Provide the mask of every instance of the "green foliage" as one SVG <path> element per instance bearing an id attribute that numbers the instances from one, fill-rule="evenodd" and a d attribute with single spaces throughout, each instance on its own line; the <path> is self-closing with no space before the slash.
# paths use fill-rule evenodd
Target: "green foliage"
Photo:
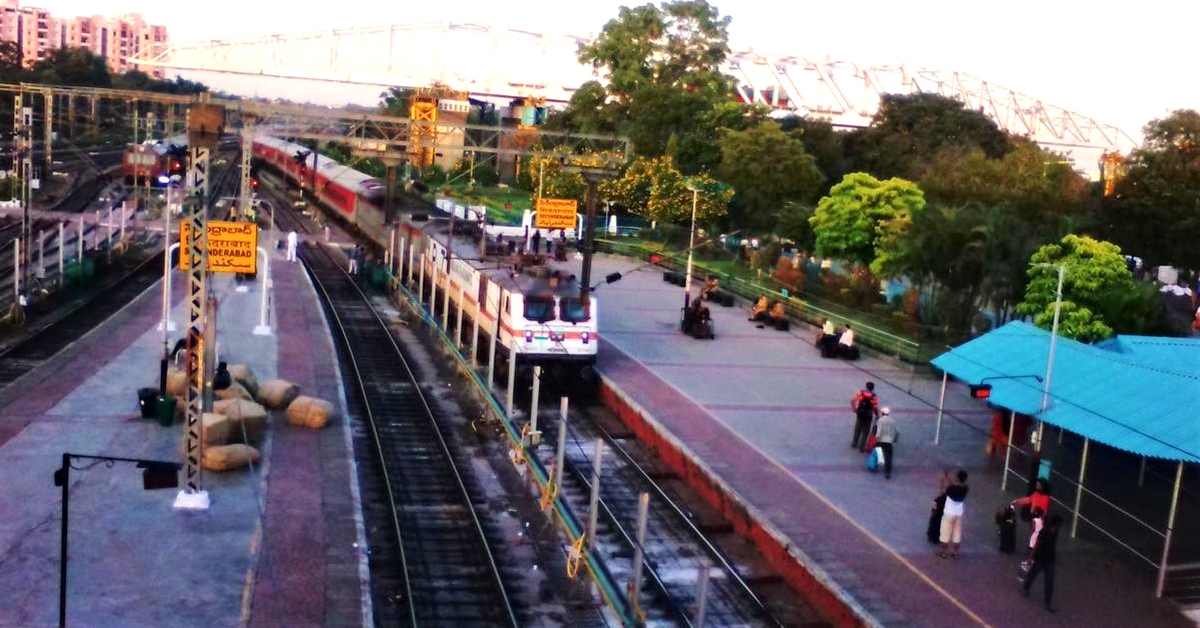
<path id="1" fill-rule="evenodd" d="M 614 110 L 607 105 L 608 94 L 604 85 L 597 81 L 588 81 L 579 87 L 572 96 L 566 109 L 559 111 L 552 111 L 543 126 L 548 130 L 554 130 L 596 134 L 613 133 L 617 130 L 617 124 L 613 118 Z"/>
<path id="2" fill-rule="evenodd" d="M 903 255 L 901 240 L 916 214 L 925 208 L 925 200 L 922 191 L 913 182 L 895 178 L 881 182 L 867 173 L 849 173 L 821 199 L 810 222 L 814 230 L 816 251 L 819 256 L 843 259 L 871 266 L 874 273 L 888 276 L 892 269 L 903 266 L 898 259 Z"/>
<path id="3" fill-rule="evenodd" d="M 685 88 L 671 85 L 650 85 L 631 95 L 628 117 L 621 127 L 622 132 L 629 137 L 639 155 L 654 157 L 666 154 L 672 137 L 685 136 L 697 133 L 696 121 L 705 117 L 714 104 L 712 97 L 703 93 L 690 91 Z"/>
<path id="4" fill-rule="evenodd" d="M 601 192 L 605 198 L 620 204 L 630 213 L 663 222 L 679 222 L 690 221 L 693 201 L 696 205 L 696 224 L 707 224 L 725 215 L 733 190 L 719 184 L 710 176 L 704 173 L 686 178 L 675 166 L 674 161 L 669 155 L 655 158 L 637 158 L 620 177 L 602 183 Z M 691 188 L 695 188 L 699 191 L 694 193 Z"/>
<path id="5" fill-rule="evenodd" d="M 1196 244 L 1196 233 L 1200 232 L 1200 113 L 1194 110 L 1176 110 L 1165 118 L 1152 121 L 1144 129 L 1144 144 L 1130 155 L 1127 175 L 1117 183 L 1114 196 L 1103 200 L 1099 214 L 1100 231 L 1124 249 L 1137 256 L 1184 268 L 1200 268 L 1200 248 Z"/>
<path id="6" fill-rule="evenodd" d="M 824 180 L 812 157 L 805 152 L 802 142 L 785 134 L 777 123 L 768 120 L 742 131 L 723 129 L 720 136 L 721 159 L 718 175 L 737 190 L 736 212 L 729 217 L 739 226 L 754 229 L 766 229 L 774 226 L 778 212 L 786 202 L 809 202 L 814 200 Z"/>
<path id="7" fill-rule="evenodd" d="M 44 58 L 34 64 L 31 71 L 34 81 L 39 83 L 94 87 L 112 87 L 113 81 L 104 58 L 93 54 L 87 48 L 77 47 L 51 49 Z"/>
<path id="8" fill-rule="evenodd" d="M 399 87 L 391 87 L 380 94 L 380 113 L 383 115 L 406 118 L 409 117 L 409 100 L 413 93 L 411 89 Z"/>
<path id="9" fill-rule="evenodd" d="M 21 51 L 19 45 L 16 41 L 0 41 L 0 82 L 12 84 L 19 83 L 27 79 L 27 72 L 23 66 Z"/>
<path id="10" fill-rule="evenodd" d="M 1033 317 L 1034 324 L 1047 329 L 1052 327 L 1056 302 L 1056 290 L 1060 267 L 1065 267 L 1058 332 L 1063 336 L 1086 342 L 1098 341 L 1113 336 L 1114 329 L 1100 312 L 1115 295 L 1138 292 L 1119 247 L 1111 243 L 1069 233 L 1060 243 L 1053 243 L 1042 246 L 1030 257 L 1029 280 L 1024 300 L 1015 307 L 1018 314 Z"/>
<path id="11" fill-rule="evenodd" d="M 990 158 L 1000 157 L 1010 150 L 1009 138 L 992 120 L 980 112 L 966 109 L 961 101 L 933 93 L 917 93 L 908 95 L 884 94 L 870 127 L 854 134 L 850 139 L 856 167 L 882 178 L 899 177 L 918 180 L 924 168 L 924 163 L 946 148 L 970 149 L 977 148 Z"/>
<path id="12" fill-rule="evenodd" d="M 799 249 L 805 251 L 812 251 L 815 242 L 815 238 L 810 220 L 814 214 L 814 209 L 812 205 L 787 200 L 777 215 L 773 231 L 780 237 L 794 242 Z"/>

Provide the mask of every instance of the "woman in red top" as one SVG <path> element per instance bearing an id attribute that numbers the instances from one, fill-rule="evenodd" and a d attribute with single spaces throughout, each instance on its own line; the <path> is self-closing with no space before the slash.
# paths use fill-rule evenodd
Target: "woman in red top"
<path id="1" fill-rule="evenodd" d="M 1035 481 L 1034 492 L 1026 497 L 1014 500 L 1012 503 L 1015 508 L 1023 508 L 1028 506 L 1031 513 L 1034 509 L 1039 509 L 1043 515 L 1047 513 L 1050 505 L 1049 489 L 1044 480 L 1039 478 Z"/>

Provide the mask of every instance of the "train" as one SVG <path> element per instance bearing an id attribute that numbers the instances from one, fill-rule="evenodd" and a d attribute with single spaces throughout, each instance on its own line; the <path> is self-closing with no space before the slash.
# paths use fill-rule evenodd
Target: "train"
<path id="1" fill-rule="evenodd" d="M 187 169 L 187 135 L 179 135 L 166 138 L 147 140 L 141 143 L 127 145 L 122 155 L 121 174 L 125 183 L 131 186 L 162 186 L 159 176 L 185 176 Z"/>
<path id="2" fill-rule="evenodd" d="M 417 212 L 388 225 L 383 208 L 386 186 L 379 180 L 302 146 L 261 132 L 254 137 L 253 151 L 254 168 L 266 167 L 279 174 L 356 235 L 371 242 L 380 251 L 392 250 L 393 229 L 406 250 L 398 250 L 397 259 L 412 266 L 414 281 L 434 285 L 462 311 L 467 326 L 477 319 L 479 327 L 488 336 L 495 334 L 500 352 L 514 354 L 517 363 L 547 366 L 572 364 L 589 365 L 595 362 L 599 340 L 596 296 L 582 291 L 577 279 L 565 268 L 543 260 L 505 256 L 495 242 L 488 244 L 481 215 L 463 215 L 452 233 L 448 218 L 429 218 L 428 213 Z"/>

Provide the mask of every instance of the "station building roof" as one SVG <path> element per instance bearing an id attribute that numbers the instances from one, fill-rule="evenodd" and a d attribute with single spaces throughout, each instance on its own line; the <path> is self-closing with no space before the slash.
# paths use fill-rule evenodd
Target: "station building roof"
<path id="1" fill-rule="evenodd" d="M 1089 345 L 1059 336 L 1056 342 L 1053 369 L 1049 377 L 1050 393 L 1043 411 L 1043 383 L 1037 377 L 1046 378 L 1051 336 L 1048 332 L 1026 322 L 1014 321 L 937 356 L 931 363 L 955 378 L 971 384 L 991 384 L 991 403 L 1034 417 L 1109 446 L 1139 455 L 1177 461 L 1200 462 L 1200 363 L 1200 344 L 1187 339 L 1126 336 L 1107 341 L 1103 346 Z"/>

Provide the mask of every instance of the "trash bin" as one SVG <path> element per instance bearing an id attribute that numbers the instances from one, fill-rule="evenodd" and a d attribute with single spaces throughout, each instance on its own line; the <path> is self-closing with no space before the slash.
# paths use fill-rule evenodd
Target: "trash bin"
<path id="1" fill-rule="evenodd" d="M 159 389 L 155 388 L 141 388 L 137 390 L 138 398 L 138 403 L 142 419 L 151 419 L 157 417 L 157 401 L 159 394 Z"/>
<path id="2" fill-rule="evenodd" d="M 372 284 L 378 287 L 386 287 L 389 282 L 389 274 L 387 266 L 377 265 L 371 268 L 371 280 Z"/>
<path id="3" fill-rule="evenodd" d="M 174 421 L 176 405 L 176 398 L 172 396 L 168 395 L 166 396 L 157 396 L 156 407 L 158 420 L 162 426 L 169 426 L 173 425 Z"/>

